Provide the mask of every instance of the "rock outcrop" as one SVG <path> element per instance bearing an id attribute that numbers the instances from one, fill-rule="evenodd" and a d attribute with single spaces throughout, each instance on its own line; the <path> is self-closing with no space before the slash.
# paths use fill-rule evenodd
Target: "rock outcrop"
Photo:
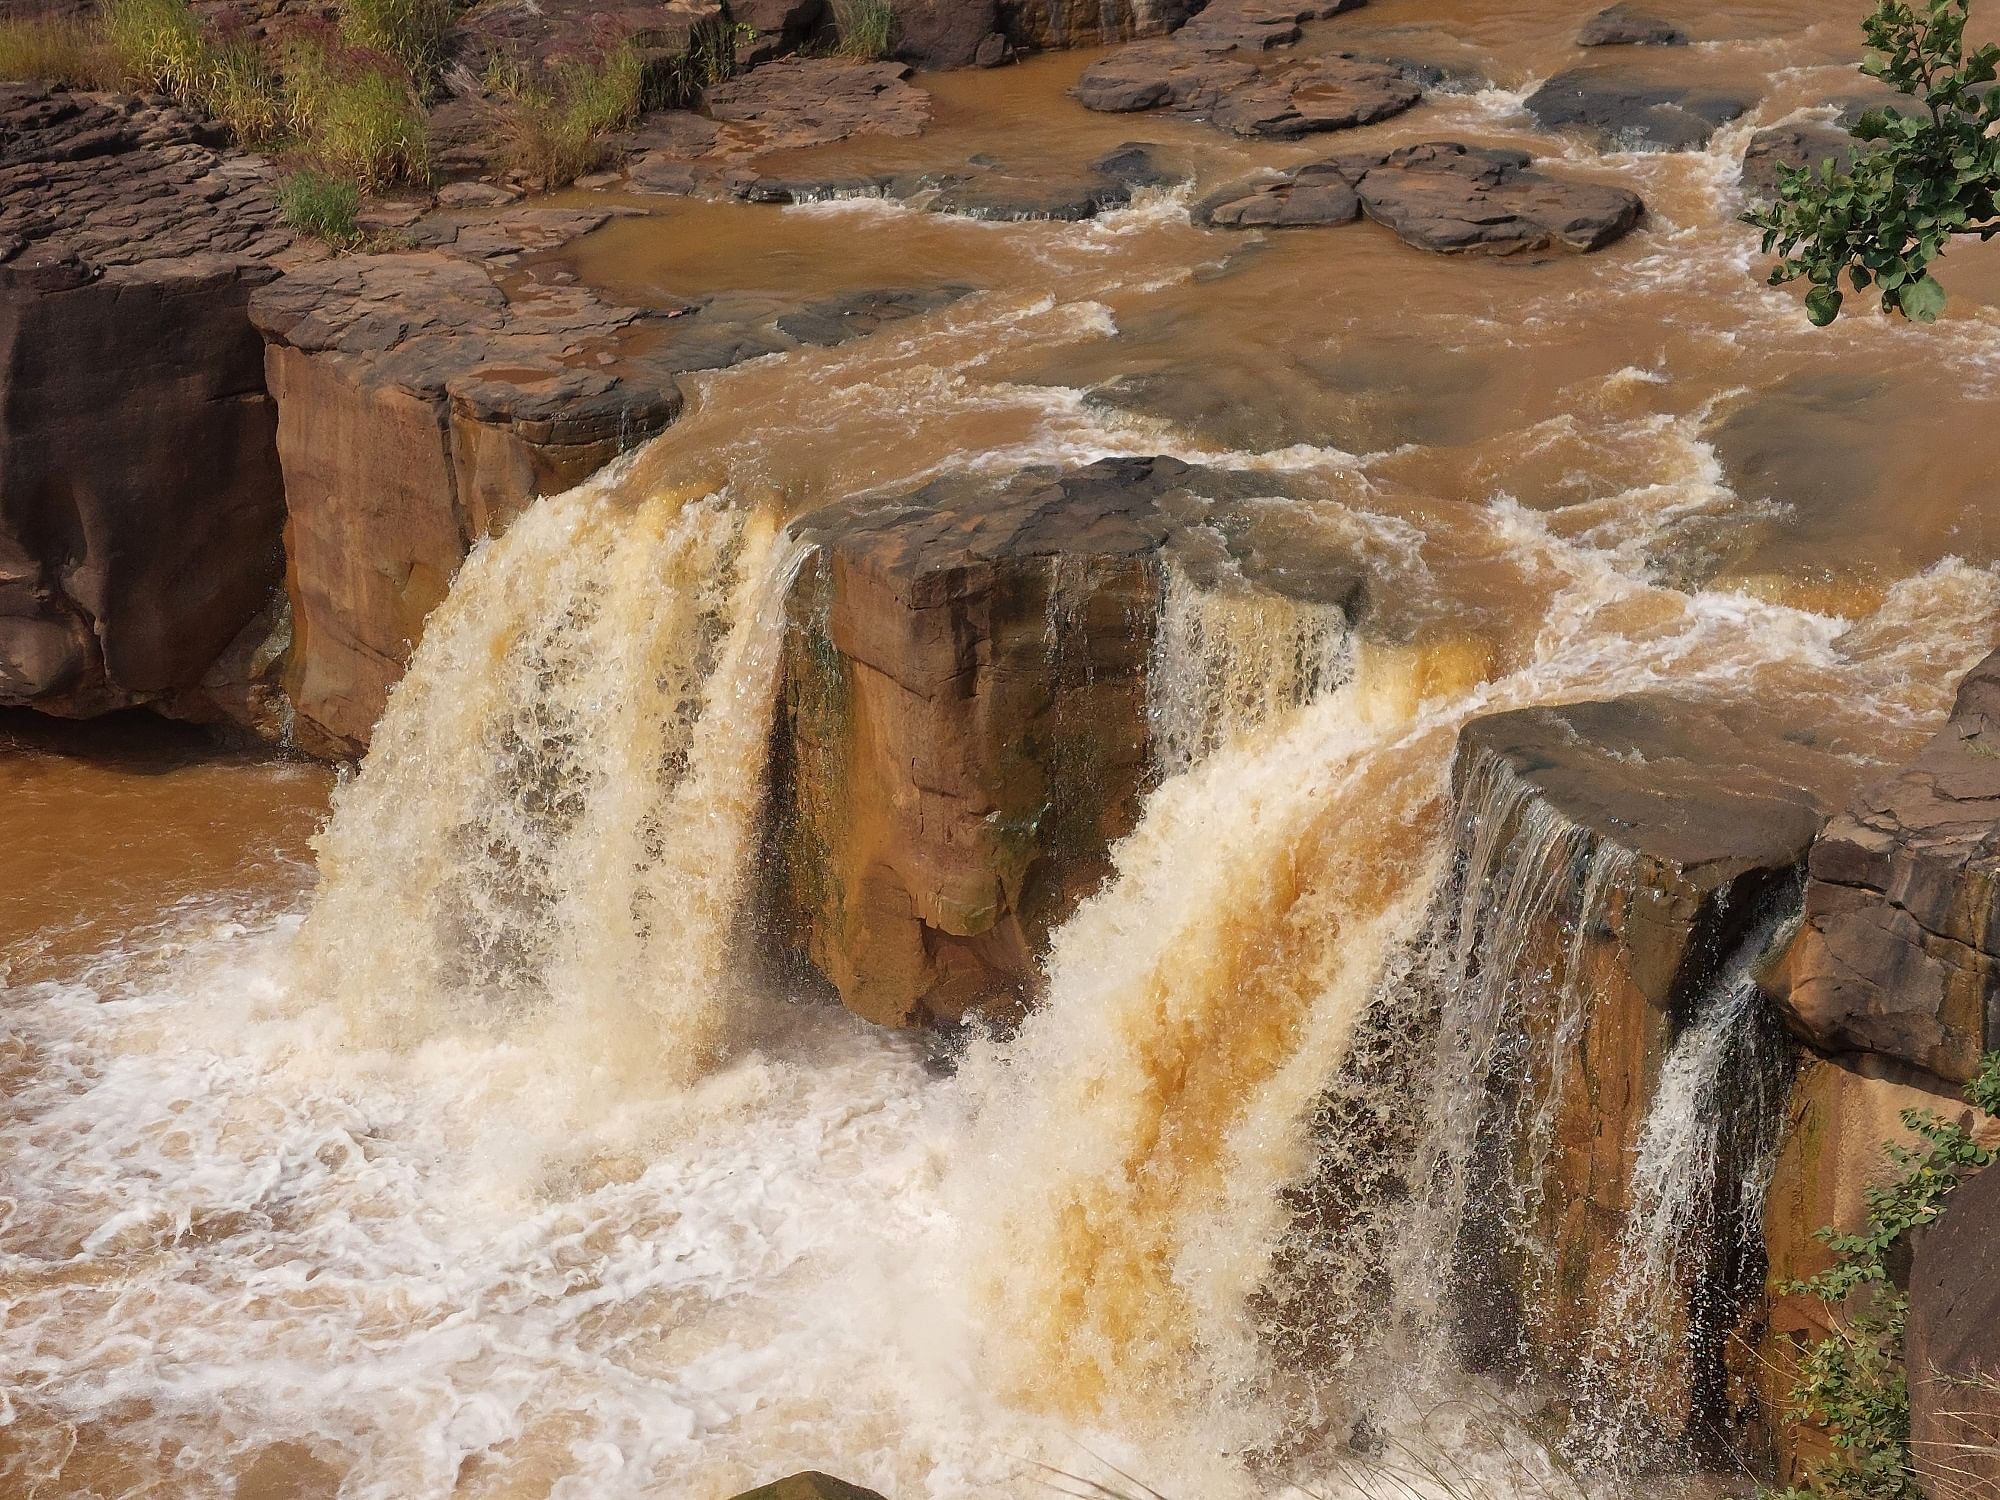
<path id="1" fill-rule="evenodd" d="M 930 120 L 930 95 L 909 83 L 910 67 L 896 62 L 859 63 L 827 58 L 784 58 L 709 87 L 705 96 L 708 113 L 716 121 L 738 127 L 746 150 L 791 149 L 829 143 L 863 132 L 902 136 L 918 134 Z"/>
<path id="2" fill-rule="evenodd" d="M 283 497 L 259 343 L 245 306 L 292 240 L 278 223 L 270 164 L 221 150 L 213 127 L 161 101 L 0 84 L 0 486 L 0 701 L 75 716 L 143 703 L 199 719 L 237 719 L 275 729 L 267 683 L 243 680 L 242 670 L 261 650 L 244 633 L 282 629 L 266 608 L 282 575 Z M 217 666 L 238 644 L 235 667 Z"/>
<path id="3" fill-rule="evenodd" d="M 734 1500 L 884 1500 L 881 1495 L 819 1471 L 805 1471 L 743 1493 Z"/>
<path id="4" fill-rule="evenodd" d="M 1917 1237 L 1910 1277 L 1905 1353 L 1910 1395 L 1910 1450 L 1924 1494 L 1931 1500 L 1988 1500 L 2000 1483 L 2000 1173 L 1987 1169 L 1954 1190 L 1939 1221 Z"/>
<path id="5" fill-rule="evenodd" d="M 1353 559 L 1266 536 L 1270 511 L 1245 503 L 1283 488 L 1273 476 L 1205 470 L 1159 458 L 1107 460 L 1076 471 L 1032 470 L 1004 483 L 967 476 L 936 481 L 910 496 L 861 500 L 810 515 L 797 528 L 815 546 L 790 600 L 774 843 L 778 909 L 850 1008 L 878 1024 L 903 1025 L 1014 1013 L 1030 989 L 1045 937 L 1108 872 L 1107 846 L 1132 827 L 1161 755 L 1153 699 L 1161 601 L 1172 571 L 1194 588 L 1234 588 L 1290 618 L 1303 615 L 1342 638 L 1364 604 L 1364 578 Z"/>
<path id="6" fill-rule="evenodd" d="M 1092 47 L 1167 34 L 1181 25 L 1199 6 L 1192 0 L 998 0 L 997 16 L 1000 29 L 1013 46 L 1029 51 Z"/>
<path id="7" fill-rule="evenodd" d="M 1618 67 L 1577 68 L 1551 77 L 1526 100 L 1525 109 L 1545 128 L 1580 132 L 1610 150 L 1687 150 L 1705 147 L 1718 127 L 1742 116 L 1756 101 L 1752 97 L 1724 90 L 1704 88 Z"/>
<path id="8" fill-rule="evenodd" d="M 1259 63 L 1181 43 L 1178 37 L 1133 44 L 1087 66 L 1071 93 L 1089 110 L 1118 113 L 1162 109 L 1207 122 L 1239 136 L 1287 139 L 1374 123 L 1407 110 L 1418 102 L 1422 90 L 1404 71 L 1388 63 L 1334 55 Z"/>
<path id="9" fill-rule="evenodd" d="M 1980 1055 L 2000 1038 L 2000 756 L 2000 652 L 1982 662 L 1961 683 L 1951 719 L 1912 764 L 1885 782 L 1866 788 L 1812 849 L 1803 926 L 1787 960 L 1786 1014 L 1799 1034 L 1817 1048 L 1832 1053 L 1865 1052 L 1893 1060 L 1946 1083 L 1963 1083 L 1975 1075 Z"/>
<path id="10" fill-rule="evenodd" d="M 1740 1331 L 1753 1319 L 1762 1282 L 1761 1248 L 1737 1189 L 1782 1096 L 1785 1049 L 1756 1000 L 1736 987 L 1790 900 L 1815 831 L 1850 786 L 1853 765 L 1832 745 L 1746 706 L 1641 697 L 1508 712 L 1471 721 L 1461 733 L 1455 773 L 1463 884 L 1446 942 L 1477 965 L 1447 982 L 1447 1035 L 1473 1037 L 1494 1023 L 1509 1040 L 1486 1078 L 1488 1149 L 1475 1155 L 1459 1264 L 1463 1335 L 1477 1358 L 1504 1365 L 1516 1360 L 1567 1387 L 1593 1427 L 1652 1453 L 1720 1452 L 1754 1421 Z M 1712 1087 L 1754 1095 L 1678 1101 L 1718 1120 L 1714 1179 L 1692 1183 L 1685 1223 L 1670 1243 L 1644 1244 L 1649 1203 L 1633 1177 L 1672 1055 L 1698 1028 L 1727 1026 Z"/>
<path id="11" fill-rule="evenodd" d="M 1365 213 L 1412 245 L 1437 252 L 1503 254 L 1564 249 L 1590 252 L 1612 242 L 1633 227 L 1644 209 L 1640 198 L 1625 189 L 1554 176 L 1534 170 L 1528 153 L 1445 142 L 1403 147 L 1383 154 L 1351 154 L 1297 167 L 1276 177 L 1222 189 L 1194 209 L 1197 222 L 1226 228 L 1285 227 L 1345 223 Z"/>
<path id="12" fill-rule="evenodd" d="M 838 344 L 963 296 L 964 287 L 884 288 L 807 301 L 734 293 L 640 309 L 612 304 L 585 286 L 510 272 L 523 250 L 548 247 L 605 221 L 603 213 L 525 209 L 498 218 L 430 221 L 417 232 L 444 250 L 349 257 L 298 272 L 259 291 L 250 310 L 264 337 L 269 386 L 279 405 L 277 440 L 288 505 L 288 579 L 296 637 L 288 670 L 301 747 L 341 756 L 361 750 L 422 629 L 473 541 L 498 532 L 534 497 L 567 489 L 674 420 L 682 405 L 675 377 L 803 346 Z"/>
<path id="13" fill-rule="evenodd" d="M 944 170 L 816 177 L 766 174 L 747 167 L 728 172 L 717 180 L 732 196 L 758 203 L 797 204 L 851 197 L 880 197 L 932 212 L 1001 221 L 1051 220 L 1080 221 L 1131 203 L 1137 190 L 1182 180 L 1184 173 L 1167 168 L 1148 145 L 1132 142 L 1078 169 L 1007 162 L 983 155 L 969 159 L 962 167 Z"/>

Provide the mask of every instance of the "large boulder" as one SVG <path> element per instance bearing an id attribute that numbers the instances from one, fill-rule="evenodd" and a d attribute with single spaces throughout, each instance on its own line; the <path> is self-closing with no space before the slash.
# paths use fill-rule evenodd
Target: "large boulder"
<path id="1" fill-rule="evenodd" d="M 1799 1034 L 1823 1051 L 1875 1053 L 1950 1084 L 1970 1080 L 1982 1053 L 2000 1042 L 2000 806 L 2000 653 L 1993 654 L 1966 675 L 1947 725 L 1905 770 L 1862 791 L 1812 850 L 1804 922 L 1787 961 L 1786 1013 Z"/>
<path id="2" fill-rule="evenodd" d="M 1636 45 L 1681 46 L 1687 43 L 1687 35 L 1671 22 L 1620 3 L 1609 7 L 1590 19 L 1579 31 L 1576 40 L 1580 47 Z"/>
<path id="3" fill-rule="evenodd" d="M 1988 1170 L 1961 1185 L 1947 1201 L 1942 1218 L 1917 1238 L 1910 1278 L 1905 1357 L 1910 1396 L 1910 1450 L 1927 1500 L 1988 1500 L 2000 1486 L 2000 1173 Z"/>
<path id="4" fill-rule="evenodd" d="M 881 1495 L 819 1471 L 804 1471 L 756 1488 L 737 1496 L 734 1500 L 884 1500 Z"/>
<path id="5" fill-rule="evenodd" d="M 1252 64 L 1239 53 L 1212 53 L 1175 39 L 1132 44 L 1088 66 L 1070 92 L 1088 109 L 1113 113 L 1161 109 L 1203 120 L 1239 136 L 1288 139 L 1375 123 L 1413 107 L 1421 97 L 1421 89 L 1405 71 L 1387 62 L 1333 55 Z"/>
<path id="6" fill-rule="evenodd" d="M 1560 177 L 1533 170 L 1528 153 L 1442 142 L 1403 147 L 1381 154 L 1355 154 L 1304 165 L 1272 178 L 1222 189 L 1195 207 L 1196 221 L 1223 228 L 1284 227 L 1349 222 L 1364 212 L 1410 244 L 1441 253 L 1507 254 L 1555 249 L 1594 251 L 1622 236 L 1636 223 L 1644 208 L 1639 196 L 1621 188 Z"/>
<path id="7" fill-rule="evenodd" d="M 1437 943 L 1460 958 L 1439 987 L 1449 1053 L 1483 1071 L 1484 1111 L 1474 1138 L 1455 1289 L 1464 1344 L 1476 1361 L 1525 1367 L 1569 1391 L 1589 1432 L 1625 1462 L 1722 1451 L 1753 1424 L 1738 1335 L 1756 1309 L 1762 1268 L 1754 1218 L 1738 1189 L 1776 1132 L 1787 1050 L 1743 976 L 1791 900 L 1810 841 L 1855 774 L 1840 744 L 1802 732 L 1753 706 L 1640 697 L 1504 712 L 1467 723 L 1453 771 L 1460 856 Z M 1678 1177 L 1647 1150 L 1712 1120 L 1706 1176 Z M 1681 1112 L 1656 1123 L 1656 1107 Z"/>
<path id="8" fill-rule="evenodd" d="M 292 244 L 278 220 L 270 164 L 221 150 L 213 127 L 163 102 L 0 84 L 0 701 L 75 716 L 144 703 L 200 719 L 233 719 L 274 733 L 278 722 L 270 685 L 219 665 L 246 632 L 282 629 L 267 609 L 282 575 L 283 495 L 259 341 L 245 311 L 251 292 L 277 274 L 270 262 Z M 240 661 L 261 653 L 245 640 Z"/>
<path id="9" fill-rule="evenodd" d="M 1172 579 L 1282 614 L 1315 641 L 1342 638 L 1364 605 L 1364 575 L 1351 557 L 1304 536 L 1274 534 L 1283 517 L 1250 502 L 1284 491 L 1274 476 L 1206 470 L 1158 458 L 1108 460 L 1072 471 L 1032 470 L 1005 481 L 966 476 L 938 480 L 911 495 L 860 499 L 807 516 L 796 528 L 812 548 L 790 600 L 774 838 L 777 909 L 850 1008 L 878 1024 L 907 1025 L 1013 1014 L 1031 989 L 1046 936 L 1108 872 L 1108 845 L 1130 829 L 1161 764 L 1206 732 L 1153 700 L 1163 599 Z M 1275 689 L 1278 698 L 1322 685 L 1307 671 Z"/>
<path id="10" fill-rule="evenodd" d="M 1704 148 L 1718 127 L 1740 117 L 1756 102 L 1753 96 L 1612 67 L 1587 67 L 1566 71 L 1551 78 L 1526 99 L 1525 109 L 1545 128 L 1581 132 L 1611 150 L 1687 150 Z"/>
<path id="11" fill-rule="evenodd" d="M 1135 39 L 1162 36 L 1176 29 L 1201 7 L 1196 0 L 999 0 L 997 8 L 999 28 L 1013 46 L 1028 50 L 1096 47 Z"/>
<path id="12" fill-rule="evenodd" d="M 983 47 L 989 57 L 1006 50 L 1006 39 L 1000 32 L 998 0 L 897 0 L 892 9 L 891 52 L 896 59 L 927 71 L 969 67 L 981 61 Z"/>

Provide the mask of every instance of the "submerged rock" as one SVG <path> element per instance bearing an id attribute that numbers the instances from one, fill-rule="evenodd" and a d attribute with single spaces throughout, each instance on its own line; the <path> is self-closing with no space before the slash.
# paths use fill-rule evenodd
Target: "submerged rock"
<path id="1" fill-rule="evenodd" d="M 144 703 L 198 719 L 234 719 L 276 733 L 270 684 L 246 679 L 222 658 L 255 659 L 274 627 L 267 608 L 282 577 L 284 501 L 259 341 L 245 310 L 252 291 L 278 273 L 271 262 L 293 245 L 277 214 L 274 168 L 264 160 L 222 150 L 216 127 L 162 101 L 0 83 L 0 582 L 0 701 L 76 716 Z"/>
<path id="2" fill-rule="evenodd" d="M 1275 532 L 1283 517 L 1253 500 L 1285 492 L 1273 475 L 1208 470 L 1157 458 L 1106 460 L 1075 471 L 1031 470 L 1004 481 L 968 476 L 939 480 L 910 495 L 861 499 L 809 515 L 796 528 L 814 547 L 790 600 L 775 832 L 776 902 L 805 951 L 854 1011 L 880 1024 L 903 1025 L 1015 1014 L 1032 985 L 1045 937 L 1108 872 L 1108 845 L 1131 829 L 1160 763 L 1214 727 L 1163 714 L 1159 623 L 1171 573 L 1187 588 L 1220 590 L 1332 651 L 1364 608 L 1365 576 L 1354 558 L 1327 542 Z M 1314 655 L 1301 644 L 1301 677 L 1270 688 L 1279 697 L 1312 690 Z"/>
<path id="3" fill-rule="evenodd" d="M 1752 96 L 1633 74 L 1614 67 L 1570 69 L 1551 78 L 1527 98 L 1525 108 L 1544 128 L 1582 131 L 1596 138 L 1607 150 L 1689 150 L 1704 147 L 1719 126 L 1741 117 L 1756 101 Z"/>
<path id="4" fill-rule="evenodd" d="M 1966 675 L 1949 722 L 1912 764 L 1890 779 L 1866 788 L 1813 846 L 1803 924 L 1787 961 L 1786 1014 L 1801 1036 L 1825 1052 L 1868 1052 L 1921 1071 L 1946 1084 L 1969 1081 L 1983 1052 L 2000 1043 L 2000 766 L 2000 652 Z"/>
<path id="5" fill-rule="evenodd" d="M 1307 164 L 1269 180 L 1223 189 L 1195 207 L 1196 222 L 1230 228 L 1303 226 L 1351 222 L 1364 211 L 1412 245 L 1442 253 L 1511 253 L 1552 249 L 1595 250 L 1620 237 L 1636 223 L 1644 208 L 1639 197 L 1624 189 L 1558 177 L 1532 170 L 1528 153 L 1445 142 L 1405 147 L 1378 156 L 1350 155 Z"/>
<path id="6" fill-rule="evenodd" d="M 1670 22 L 1620 3 L 1610 6 L 1593 17 L 1580 29 L 1576 41 L 1580 47 L 1631 45 L 1680 46 L 1687 44 L 1687 35 Z"/>

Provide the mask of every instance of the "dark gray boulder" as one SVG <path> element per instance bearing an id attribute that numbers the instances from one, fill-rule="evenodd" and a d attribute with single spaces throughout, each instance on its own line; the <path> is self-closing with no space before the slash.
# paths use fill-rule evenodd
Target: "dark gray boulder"
<path id="1" fill-rule="evenodd" d="M 1608 150 L 1687 150 L 1705 147 L 1717 127 L 1740 117 L 1756 102 L 1752 96 L 1637 75 L 1616 67 L 1588 67 L 1565 71 L 1549 79 L 1526 100 L 1527 111 L 1545 128 L 1577 131 L 1593 137 Z"/>
<path id="2" fill-rule="evenodd" d="M 1686 45 L 1688 39 L 1684 32 L 1666 20 L 1640 11 L 1622 3 L 1612 5 L 1589 20 L 1577 34 L 1577 45 L 1584 47 L 1632 45 L 1676 46 Z"/>

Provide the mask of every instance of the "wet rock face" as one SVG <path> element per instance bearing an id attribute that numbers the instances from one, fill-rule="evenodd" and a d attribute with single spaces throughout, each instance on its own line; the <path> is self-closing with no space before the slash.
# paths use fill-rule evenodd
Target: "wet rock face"
<path id="1" fill-rule="evenodd" d="M 1181 26 L 1198 7 L 1192 0 L 1000 0 L 996 8 L 999 29 L 1013 46 L 1029 50 L 1091 47 L 1163 35 Z"/>
<path id="2" fill-rule="evenodd" d="M 1596 139 L 1607 150 L 1687 150 L 1703 148 L 1719 126 L 1740 117 L 1756 102 L 1752 97 L 1680 84 L 1605 66 L 1570 70 L 1548 80 L 1525 101 L 1528 112 L 1545 128 L 1578 131 Z"/>
<path id="3" fill-rule="evenodd" d="M 144 703 L 195 718 L 263 720 L 265 687 L 217 678 L 219 660 L 259 618 L 280 580 L 283 498 L 259 343 L 244 311 L 251 292 L 276 273 L 258 261 L 291 245 L 277 218 L 269 164 L 216 150 L 213 128 L 175 108 L 130 97 L 77 94 L 31 85 L 0 85 L 0 438 L 0 701 L 76 716 Z"/>
<path id="4" fill-rule="evenodd" d="M 1071 92 L 1087 109 L 1116 113 L 1163 109 L 1200 119 L 1239 136 L 1287 139 L 1370 124 L 1405 111 L 1418 102 L 1422 90 L 1403 70 L 1384 62 L 1335 56 L 1252 63 L 1238 53 L 1213 53 L 1176 38 L 1134 44 L 1088 66 Z"/>
<path id="5" fill-rule="evenodd" d="M 962 168 L 940 171 L 799 178 L 761 174 L 745 167 L 722 179 L 733 196 L 758 203 L 799 204 L 848 197 L 881 197 L 932 212 L 999 221 L 1082 221 L 1130 204 L 1139 190 L 1179 181 L 1184 174 L 1170 169 L 1145 143 L 1130 143 L 1077 170 L 1007 162 L 981 155 L 970 159 Z"/>
<path id="6" fill-rule="evenodd" d="M 1639 1425 L 1673 1452 L 1727 1444 L 1747 1421 L 1729 1351 L 1736 1330 L 1753 1313 L 1762 1273 L 1751 1231 L 1730 1194 L 1755 1144 L 1749 1129 L 1724 1139 L 1717 1200 L 1695 1206 L 1705 1237 L 1666 1247 L 1669 1296 L 1644 1310 L 1644 1338 L 1596 1322 L 1629 1291 L 1628 1217 L 1645 1207 L 1633 1177 L 1670 1054 L 1730 994 L 1728 978 L 1793 891 L 1812 836 L 1852 779 L 1845 758 L 1748 706 L 1638 697 L 1495 714 L 1465 725 L 1453 771 L 1467 896 L 1451 940 L 1480 959 L 1443 1001 L 1449 1027 L 1464 994 L 1505 985 L 1501 1035 L 1518 1036 L 1519 1061 L 1497 1065 L 1485 1080 L 1491 1145 L 1476 1156 L 1460 1255 L 1464 1336 L 1473 1358 L 1504 1366 L 1516 1360 L 1574 1390 L 1581 1410 Z M 1754 1127 L 1759 1099 L 1711 1100 Z M 1760 1066 L 1742 1086 L 1775 1087 Z M 1506 1203 L 1530 1205 L 1518 1223 Z M 1741 1024 L 1763 1025 L 1753 1004 Z"/>
<path id="7" fill-rule="evenodd" d="M 1780 168 L 1803 169 L 1831 159 L 1844 172 L 1854 157 L 1855 141 L 1845 129 L 1830 124 L 1807 123 L 1766 128 L 1755 133 L 1746 149 L 1742 167 L 1742 181 L 1747 196 L 1761 200 L 1775 196 L 1780 180 Z"/>
<path id="8" fill-rule="evenodd" d="M 1843 815 L 1832 822 L 1812 851 L 1803 925 L 1788 958 L 1787 1016 L 1800 1035 L 1822 1051 L 1874 1053 L 1953 1084 L 1974 1075 L 1980 1054 L 2000 1041 L 2000 882 L 2000 652 L 1967 674 L 1949 722 L 1907 769 L 1861 792 Z"/>
<path id="9" fill-rule="evenodd" d="M 1596 47 L 1630 45 L 1680 46 L 1687 44 L 1687 35 L 1670 22 L 1623 4 L 1616 4 L 1595 15 L 1580 29 L 1576 41 L 1580 47 Z"/>
<path id="10" fill-rule="evenodd" d="M 1991 1495 L 2000 1480 L 2000 1174 L 1987 1169 L 1954 1191 L 1939 1222 L 1918 1235 L 1911 1272 L 1905 1350 L 1910 1392 L 1910 1449 L 1924 1494 L 1932 1500 L 1968 1500 Z"/>
<path id="11" fill-rule="evenodd" d="M 1560 249 L 1595 251 L 1626 233 L 1643 213 L 1642 201 L 1628 190 L 1553 176 L 1533 170 L 1527 153 L 1446 142 L 1406 147 L 1378 156 L 1350 155 L 1308 164 L 1270 180 L 1224 189 L 1196 206 L 1196 221 L 1223 228 L 1286 227 L 1350 222 L 1364 211 L 1410 244 L 1436 252 L 1505 254 Z"/>
<path id="12" fill-rule="evenodd" d="M 810 515 L 797 528 L 814 547 L 790 602 L 773 842 L 777 910 L 849 1007 L 877 1024 L 905 1025 L 1016 1013 L 1030 991 L 1046 936 L 1108 872 L 1108 844 L 1131 829 L 1155 771 L 1148 693 L 1167 567 L 1219 588 L 1224 571 L 1243 574 L 1242 587 L 1353 617 L 1362 610 L 1363 578 L 1352 558 L 1269 544 L 1262 510 L 1244 503 L 1281 485 L 1270 476 L 1203 470 L 1160 458 L 1107 460 L 1075 471 L 1031 470 L 1003 483 L 969 476 L 936 481 L 913 495 L 859 500 Z"/>

